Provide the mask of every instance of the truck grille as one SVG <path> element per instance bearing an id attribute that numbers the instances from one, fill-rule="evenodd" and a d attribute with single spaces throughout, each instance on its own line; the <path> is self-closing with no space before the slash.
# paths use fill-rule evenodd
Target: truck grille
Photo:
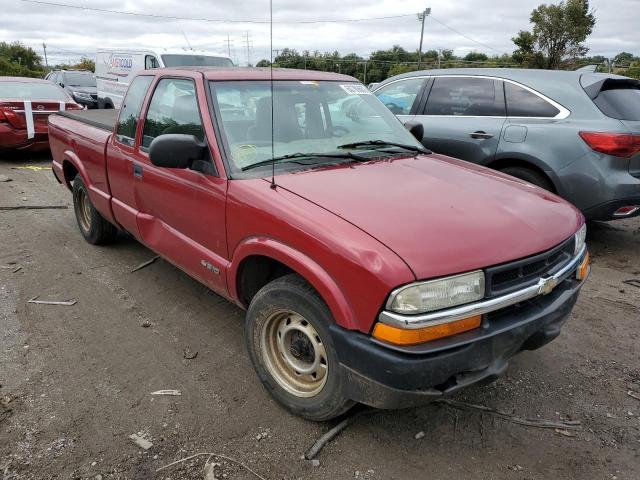
<path id="1" fill-rule="evenodd" d="M 485 269 L 486 297 L 493 297 L 506 294 L 526 287 L 536 283 L 540 277 L 554 274 L 570 261 L 573 256 L 575 240 L 573 236 L 559 245 L 543 253 L 512 262 Z"/>

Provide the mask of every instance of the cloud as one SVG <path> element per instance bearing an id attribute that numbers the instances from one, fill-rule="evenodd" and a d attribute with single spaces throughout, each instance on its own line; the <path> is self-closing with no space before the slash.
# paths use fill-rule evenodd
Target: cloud
<path id="1" fill-rule="evenodd" d="M 3 0 L 3 21 L 0 25 L 0 40 L 7 41 L 19 40 L 41 52 L 43 42 L 47 44 L 50 63 L 79 59 L 82 55 L 93 56 L 98 48 L 131 46 L 148 47 L 186 47 L 188 42 L 196 48 L 226 52 L 229 37 L 232 56 L 241 64 L 247 64 L 246 38 L 249 33 L 249 55 L 252 62 L 269 57 L 269 28 L 268 24 L 242 23 L 248 21 L 267 21 L 269 17 L 269 4 L 267 0 L 249 0 L 238 2 L 202 0 L 94 0 L 90 2 L 63 0 L 57 1 L 96 8 L 156 14 L 169 16 L 237 20 L 241 23 L 177 20 L 131 16 L 30 3 L 17 0 Z M 421 0 L 393 1 L 360 0 L 356 1 L 330 0 L 303 2 L 296 0 L 274 0 L 274 50 L 289 47 L 297 50 L 354 52 L 362 55 L 398 44 L 409 50 L 417 49 L 421 25 L 416 16 L 346 23 L 295 24 L 290 21 L 329 19 L 351 19 L 408 14 L 422 10 L 426 4 Z M 514 49 L 511 39 L 519 30 L 530 28 L 529 14 L 540 2 L 527 0 L 489 0 L 480 4 L 474 0 L 459 0 L 455 2 L 441 2 L 432 5 L 432 16 L 466 36 L 461 36 L 431 18 L 425 24 L 424 50 L 436 48 L 451 48 L 459 55 L 473 50 L 489 54 L 508 53 Z M 612 56 L 625 49 L 639 55 L 640 31 L 637 27 L 637 0 L 599 0 L 590 2 L 597 15 L 596 28 L 587 43 L 591 53 Z"/>

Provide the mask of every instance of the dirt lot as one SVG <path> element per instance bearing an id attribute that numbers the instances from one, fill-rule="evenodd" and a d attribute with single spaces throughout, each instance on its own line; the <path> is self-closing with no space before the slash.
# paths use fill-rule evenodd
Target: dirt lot
<path id="1" fill-rule="evenodd" d="M 523 418 L 579 420 L 584 428 L 574 432 L 521 426 L 486 413 L 457 410 L 441 403 L 403 411 L 382 411 L 361 417 L 320 453 L 317 467 L 300 457 L 334 423 L 314 424 L 289 415 L 271 400 L 254 374 L 243 345 L 243 312 L 161 259 L 138 273 L 130 270 L 154 254 L 124 235 L 114 246 L 99 248 L 85 243 L 76 227 L 69 191 L 56 183 L 46 157 L 0 159 L 0 172 L 14 181 L 0 184 L 0 206 L 33 205 L 69 205 L 69 209 L 0 211 L 0 479 L 203 479 L 204 456 L 155 473 L 158 468 L 198 452 L 216 452 L 245 463 L 266 479 L 640 479 L 640 401 L 627 392 L 640 396 L 640 288 L 622 282 L 640 276 L 640 219 L 591 225 L 588 239 L 593 259 L 592 275 L 561 337 L 541 350 L 521 354 L 512 363 L 505 377 L 488 387 L 472 388 L 455 399 L 496 408 Z M 229 461 L 217 458 L 216 478 L 247 479 L 255 477 Z M 34 297 L 53 300 L 78 300 L 75 306 L 51 306 L 26 303 Z M 138 432 L 153 444 L 145 451 L 128 437 Z M 158 389 L 180 389 L 182 396 L 151 396 Z M 47 167 L 43 170 L 14 169 L 30 165 Z"/>

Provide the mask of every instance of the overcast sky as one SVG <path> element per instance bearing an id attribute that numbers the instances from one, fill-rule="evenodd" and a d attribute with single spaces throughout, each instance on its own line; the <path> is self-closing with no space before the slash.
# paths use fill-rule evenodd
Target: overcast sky
<path id="1" fill-rule="evenodd" d="M 50 64 L 77 59 L 82 55 L 93 56 L 98 48 L 131 46 L 186 47 L 188 42 L 195 48 L 227 52 L 227 34 L 230 38 L 232 58 L 242 65 L 247 63 L 246 33 L 249 32 L 251 63 L 269 56 L 269 24 L 249 23 L 245 21 L 269 21 L 269 0 L 42 0 L 57 3 L 159 15 L 241 21 L 232 23 L 140 17 L 31 3 L 19 0 L 1 0 L 0 41 L 21 41 L 42 53 L 42 43 L 46 42 Z M 460 56 L 474 50 L 491 55 L 513 51 L 511 39 L 520 29 L 530 29 L 529 16 L 540 0 L 462 0 L 427 4 L 414 0 L 395 1 L 389 0 L 274 0 L 274 50 L 289 47 L 301 50 L 339 51 L 344 54 L 352 52 L 365 56 L 372 51 L 398 44 L 409 50 L 418 49 L 420 26 L 415 14 L 405 17 L 345 23 L 289 23 L 299 21 L 355 19 L 410 14 L 423 10 L 425 6 L 431 6 L 433 18 L 429 18 L 425 25 L 424 49 L 451 48 Z M 640 56 L 640 0 L 592 0 L 590 5 L 596 10 L 597 24 L 587 43 L 591 53 L 612 56 L 621 51 L 628 51 Z M 436 21 L 438 20 L 466 36 L 455 33 Z"/>

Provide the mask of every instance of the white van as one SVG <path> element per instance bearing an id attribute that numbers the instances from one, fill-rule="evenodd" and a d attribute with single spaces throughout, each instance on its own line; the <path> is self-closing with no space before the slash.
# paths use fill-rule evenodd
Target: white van
<path id="1" fill-rule="evenodd" d="M 168 67 L 201 66 L 232 67 L 234 62 L 226 55 L 209 52 L 186 49 L 102 49 L 97 52 L 95 73 L 97 82 L 98 108 L 120 108 L 123 97 L 131 81 L 140 70 Z"/>

